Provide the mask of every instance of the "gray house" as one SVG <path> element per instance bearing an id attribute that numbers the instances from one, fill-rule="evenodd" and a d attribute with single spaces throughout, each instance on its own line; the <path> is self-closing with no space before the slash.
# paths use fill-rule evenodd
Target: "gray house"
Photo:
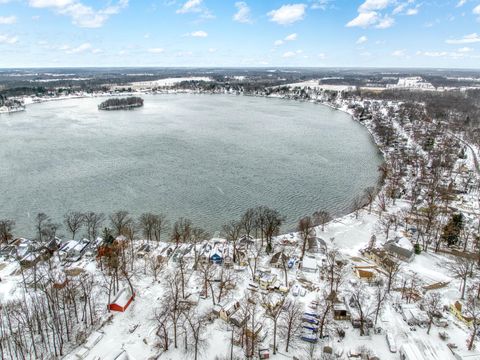
<path id="1" fill-rule="evenodd" d="M 413 260 L 414 254 L 414 248 L 412 243 L 407 238 L 398 236 L 393 239 L 386 242 L 383 246 L 386 251 L 391 255 L 401 260 L 409 262 Z"/>

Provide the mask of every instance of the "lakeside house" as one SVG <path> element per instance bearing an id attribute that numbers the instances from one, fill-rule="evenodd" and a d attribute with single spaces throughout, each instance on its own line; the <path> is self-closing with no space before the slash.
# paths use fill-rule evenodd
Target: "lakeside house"
<path id="1" fill-rule="evenodd" d="M 414 248 L 412 243 L 407 238 L 400 236 L 396 236 L 395 238 L 390 240 L 386 241 L 383 247 L 389 254 L 401 260 L 408 262 L 412 261 L 414 257 Z"/>

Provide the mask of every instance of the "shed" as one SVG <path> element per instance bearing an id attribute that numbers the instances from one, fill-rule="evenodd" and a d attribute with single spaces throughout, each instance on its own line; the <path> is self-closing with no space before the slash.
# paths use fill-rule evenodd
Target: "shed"
<path id="1" fill-rule="evenodd" d="M 132 294 L 129 289 L 123 288 L 118 292 L 114 298 L 114 300 L 109 304 L 108 305 L 108 309 L 112 311 L 115 311 L 124 312 L 128 307 L 135 297 L 135 293 Z"/>

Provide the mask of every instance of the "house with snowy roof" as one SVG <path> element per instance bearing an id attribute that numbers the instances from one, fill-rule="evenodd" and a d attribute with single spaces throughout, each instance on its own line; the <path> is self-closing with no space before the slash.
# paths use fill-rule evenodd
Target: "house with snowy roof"
<path id="1" fill-rule="evenodd" d="M 413 260 L 415 254 L 413 244 L 406 237 L 398 236 L 393 239 L 387 241 L 382 247 L 391 255 L 401 260 L 409 262 Z"/>
<path id="2" fill-rule="evenodd" d="M 281 251 L 276 253 L 272 256 L 272 257 L 270 261 L 270 266 L 277 268 L 282 268 L 287 264 L 289 259 L 288 259 L 287 255 L 284 254 L 283 251 Z"/>

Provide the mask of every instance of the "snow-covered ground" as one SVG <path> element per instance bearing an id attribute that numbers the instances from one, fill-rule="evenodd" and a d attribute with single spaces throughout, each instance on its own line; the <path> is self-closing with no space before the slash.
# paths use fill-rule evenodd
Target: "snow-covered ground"
<path id="1" fill-rule="evenodd" d="M 203 81 L 208 82 L 213 80 L 209 77 L 180 77 L 176 78 L 168 78 L 157 80 L 152 81 L 136 82 L 131 83 L 132 87 L 136 89 L 146 88 L 165 87 L 170 87 L 175 85 L 181 82 L 188 81 Z"/>

